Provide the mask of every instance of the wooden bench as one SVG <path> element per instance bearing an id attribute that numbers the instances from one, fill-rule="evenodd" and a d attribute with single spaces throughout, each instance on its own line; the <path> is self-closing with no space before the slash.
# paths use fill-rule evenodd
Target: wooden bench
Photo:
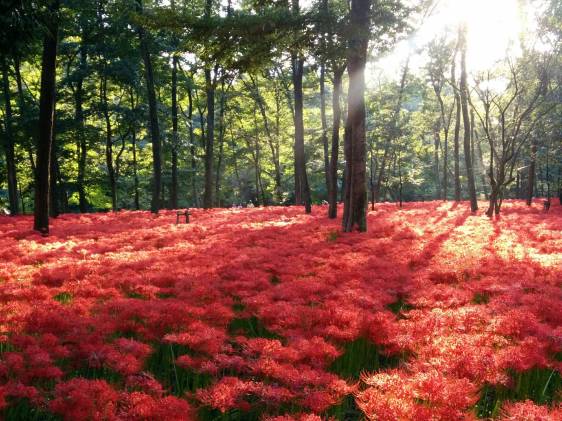
<path id="1" fill-rule="evenodd" d="M 187 210 L 180 210 L 176 212 L 176 224 L 179 224 L 181 215 L 182 216 L 185 216 L 185 222 L 186 224 L 190 222 L 190 220 L 189 218 L 191 214 L 190 215 L 189 209 L 185 209 Z"/>

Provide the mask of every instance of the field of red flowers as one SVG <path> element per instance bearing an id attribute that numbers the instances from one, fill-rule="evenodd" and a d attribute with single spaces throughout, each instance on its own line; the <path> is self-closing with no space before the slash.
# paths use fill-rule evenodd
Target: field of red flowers
<path id="1" fill-rule="evenodd" d="M 341 234 L 338 221 L 327 220 L 325 207 L 316 207 L 309 216 L 296 207 L 192 211 L 192 223 L 175 225 L 175 213 L 122 212 L 111 214 L 64 215 L 53 221 L 52 235 L 44 238 L 31 231 L 31 217 L 0 218 L 0 416 L 7 420 L 356 420 L 459 420 L 494 417 L 504 420 L 561 420 L 562 416 L 562 207 L 554 202 L 549 213 L 517 202 L 506 202 L 500 220 L 470 214 L 467 204 L 431 202 L 405 204 L 403 210 L 386 203 L 369 213 L 368 233 Z"/>

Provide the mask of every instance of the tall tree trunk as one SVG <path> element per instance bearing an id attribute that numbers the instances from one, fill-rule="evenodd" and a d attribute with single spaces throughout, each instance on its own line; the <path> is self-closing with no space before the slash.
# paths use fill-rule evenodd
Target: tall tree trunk
<path id="1" fill-rule="evenodd" d="M 367 204 L 366 167 L 366 116 L 364 95 L 365 87 L 364 73 L 366 62 L 369 36 L 371 0 L 351 0 L 350 26 L 353 30 L 348 45 L 348 65 L 349 83 L 348 106 L 348 123 L 350 134 L 345 143 L 346 170 L 346 186 L 342 226 L 344 232 L 349 232 L 357 228 L 361 231 L 367 231 Z"/>
<path id="2" fill-rule="evenodd" d="M 178 115 L 177 92 L 177 79 L 178 63 L 179 59 L 175 52 L 173 56 L 172 73 L 172 85 L 171 89 L 172 111 L 172 134 L 171 161 L 172 168 L 171 172 L 170 205 L 172 209 L 177 209 L 178 205 L 178 147 L 179 149 L 178 140 Z"/>
<path id="3" fill-rule="evenodd" d="M 332 104 L 333 113 L 332 126 L 331 152 L 329 169 L 328 198 L 329 205 L 328 216 L 331 220 L 337 218 L 337 204 L 338 184 L 337 176 L 339 152 L 339 143 L 340 129 L 342 117 L 341 108 L 342 76 L 345 70 L 345 66 L 341 66 L 340 68 L 335 68 L 333 85 Z"/>
<path id="4" fill-rule="evenodd" d="M 171 209 L 177 209 L 178 205 L 178 150 L 179 146 L 178 133 L 178 115 L 177 92 L 177 76 L 179 61 L 178 54 L 174 50 L 172 61 L 171 96 L 172 106 L 171 112 L 172 114 L 172 127 L 171 168 L 170 204 Z M 171 10 L 175 13 L 175 0 L 171 0 Z M 174 48 L 177 48 L 178 40 L 174 35 L 173 40 Z"/>
<path id="5" fill-rule="evenodd" d="M 219 145 L 219 149 L 215 179 L 215 196 L 216 206 L 221 206 L 220 195 L 221 176 L 222 164 L 224 149 L 225 123 L 224 115 L 226 111 L 226 93 L 224 87 L 224 81 L 222 84 L 221 95 L 219 103 L 219 140 L 218 138 Z"/>
<path id="6" fill-rule="evenodd" d="M 207 129 L 205 142 L 204 173 L 205 182 L 204 189 L 203 208 L 208 209 L 213 206 L 213 175 L 214 153 L 215 104 L 215 85 L 212 79 L 211 73 L 211 69 L 207 68 L 204 70 L 205 76 L 207 101 Z"/>
<path id="7" fill-rule="evenodd" d="M 84 123 L 83 102 L 83 84 L 84 74 L 87 62 L 87 57 L 85 45 L 82 43 L 79 50 L 80 60 L 78 78 L 74 92 L 75 108 L 75 121 L 77 128 L 76 138 L 77 140 L 78 175 L 77 180 L 77 186 L 79 198 L 79 210 L 83 213 L 87 211 L 87 202 L 85 188 L 85 176 L 86 168 L 87 148 Z"/>
<path id="8" fill-rule="evenodd" d="M 308 183 L 308 179 L 306 171 L 306 163 L 304 143 L 303 101 L 303 89 L 302 85 L 304 66 L 304 59 L 294 54 L 292 59 L 293 69 L 293 74 L 294 106 L 295 112 L 294 116 L 295 136 L 294 150 L 295 192 L 295 204 L 300 205 L 304 205 L 306 213 L 311 213 L 310 189 Z"/>
<path id="9" fill-rule="evenodd" d="M 463 25 L 459 31 L 459 39 L 461 54 L 461 70 L 460 91 L 460 95 L 464 127 L 464 150 L 469 196 L 471 207 L 471 211 L 475 212 L 478 208 L 475 185 L 473 164 L 472 159 L 471 136 L 471 123 L 469 114 L 466 61 L 466 26 Z"/>
<path id="10" fill-rule="evenodd" d="M 18 190 L 17 185 L 17 178 L 15 161 L 14 140 L 12 129 L 12 117 L 11 98 L 8 75 L 8 65 L 6 57 L 2 57 L 2 64 L 3 90 L 5 106 L 5 145 L 4 145 L 6 161 L 8 184 L 8 192 L 10 212 L 11 215 L 17 215 L 19 212 L 19 206 L 17 194 Z"/>
<path id="11" fill-rule="evenodd" d="M 100 90 L 102 105 L 102 110 L 106 128 L 106 134 L 105 151 L 106 163 L 108 174 L 108 179 L 110 188 L 112 208 L 113 212 L 117 210 L 117 201 L 116 180 L 113 157 L 113 138 L 111 121 L 109 112 L 107 92 L 107 79 L 105 65 L 103 73 L 101 76 L 101 85 Z"/>
<path id="12" fill-rule="evenodd" d="M 51 150 L 53 138 L 56 88 L 56 60 L 57 54 L 58 20 L 59 0 L 51 0 L 48 5 L 48 9 L 51 15 L 46 26 L 43 43 L 41 78 L 39 118 L 39 135 L 37 152 L 36 175 L 35 190 L 34 229 L 45 235 L 49 233 L 49 177 Z"/>
<path id="13" fill-rule="evenodd" d="M 322 132 L 321 137 L 323 147 L 324 157 L 324 169 L 326 190 L 329 195 L 330 187 L 330 176 L 329 172 L 330 162 L 329 152 L 327 120 L 326 115 L 326 105 L 325 82 L 325 77 L 326 67 L 324 62 L 322 62 L 320 68 L 320 101 L 321 123 L 321 128 Z"/>
<path id="14" fill-rule="evenodd" d="M 145 76 L 149 109 L 149 116 L 153 161 L 153 173 L 152 188 L 151 211 L 155 213 L 159 211 L 161 204 L 161 141 L 158 120 L 156 96 L 155 92 L 153 70 L 148 43 L 148 38 L 142 26 L 139 26 L 138 31 L 141 53 L 145 69 Z M 138 8 L 142 14 L 142 0 L 137 0 Z"/>
<path id="15" fill-rule="evenodd" d="M 460 169 L 459 160 L 459 146 L 460 130 L 461 108 L 461 100 L 457 89 L 456 80 L 456 64 L 457 50 L 453 56 L 451 68 L 451 83 L 455 92 L 454 96 L 456 112 L 454 132 L 454 175 L 455 197 L 455 201 L 461 201 Z"/>
<path id="16" fill-rule="evenodd" d="M 301 54 L 292 53 L 292 73 L 294 101 L 294 124 L 295 130 L 294 134 L 295 138 L 294 147 L 295 195 L 295 202 L 298 206 L 304 204 L 306 213 L 311 213 L 311 196 L 306 169 L 306 161 L 304 143 L 303 101 L 303 87 L 304 59 Z M 299 0 L 292 0 L 292 10 L 295 15 L 300 14 Z"/>
<path id="17" fill-rule="evenodd" d="M 192 89 L 189 85 L 187 90 L 188 96 L 188 115 L 189 125 L 188 132 L 189 130 L 190 147 L 191 169 L 191 177 L 192 199 L 192 205 L 198 206 L 197 189 L 196 179 L 197 165 L 196 159 L 195 140 L 193 125 L 193 104 Z"/>
<path id="18" fill-rule="evenodd" d="M 528 173 L 528 188 L 526 200 L 526 203 L 529 207 L 532 203 L 532 201 L 534 194 L 534 190 L 536 175 L 536 169 L 537 147 L 537 139 L 535 135 L 531 135 L 531 140 L 530 161 Z"/>

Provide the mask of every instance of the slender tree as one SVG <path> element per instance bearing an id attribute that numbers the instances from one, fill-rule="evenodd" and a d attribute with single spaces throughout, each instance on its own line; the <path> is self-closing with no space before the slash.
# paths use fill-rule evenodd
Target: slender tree
<path id="1" fill-rule="evenodd" d="M 154 75 L 148 40 L 148 35 L 142 26 L 138 26 L 138 33 L 141 53 L 144 64 L 144 68 L 149 110 L 149 123 L 151 139 L 153 160 L 153 173 L 152 188 L 151 211 L 155 213 L 159 211 L 161 204 L 161 140 L 158 120 L 157 105 L 154 83 Z M 142 0 L 137 0 L 137 8 L 141 14 L 143 9 Z"/>
<path id="2" fill-rule="evenodd" d="M 467 79 L 466 52 L 467 48 L 466 31 L 466 27 L 464 24 L 459 30 L 459 40 L 461 56 L 461 68 L 460 91 L 460 97 L 462 108 L 462 112 L 464 127 L 464 142 L 463 142 L 468 185 L 469 196 L 471 207 L 471 211 L 474 212 L 478 209 L 475 185 L 471 143 L 471 122 L 469 112 L 468 98 Z"/>
<path id="3" fill-rule="evenodd" d="M 6 57 L 2 57 L 2 68 L 3 90 L 5 107 L 5 111 L 4 115 L 5 119 L 5 140 L 4 145 L 6 161 L 8 184 L 8 192 L 10 212 L 11 215 L 17 215 L 19 212 L 17 192 L 17 180 L 15 158 L 14 139 L 12 127 L 13 116 L 12 114 L 10 86 L 8 76 L 8 63 Z"/>
<path id="4" fill-rule="evenodd" d="M 291 57 L 293 86 L 294 106 L 294 125 L 295 129 L 294 158 L 295 186 L 295 202 L 298 206 L 304 204 L 306 213 L 311 213 L 311 197 L 306 168 L 306 162 L 304 142 L 303 102 L 303 88 L 304 58 L 302 54 L 297 52 L 293 52 Z M 299 0 L 292 0 L 292 10 L 295 15 L 300 14 Z"/>
<path id="5" fill-rule="evenodd" d="M 37 151 L 34 220 L 34 229 L 45 235 L 49 234 L 49 205 L 51 154 L 54 128 L 55 99 L 56 87 L 55 81 L 56 77 L 56 63 L 57 53 L 59 0 L 50 0 L 48 4 L 43 44 L 41 78 L 39 120 L 39 135 Z"/>

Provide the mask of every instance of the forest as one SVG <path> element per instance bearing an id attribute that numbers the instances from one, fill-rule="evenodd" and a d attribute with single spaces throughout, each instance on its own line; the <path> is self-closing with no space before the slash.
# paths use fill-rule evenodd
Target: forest
<path id="1" fill-rule="evenodd" d="M 559 420 L 562 413 L 562 4 L 555 0 L 0 0 L 0 420 L 269 420 L 273 421 L 370 420 Z"/>

